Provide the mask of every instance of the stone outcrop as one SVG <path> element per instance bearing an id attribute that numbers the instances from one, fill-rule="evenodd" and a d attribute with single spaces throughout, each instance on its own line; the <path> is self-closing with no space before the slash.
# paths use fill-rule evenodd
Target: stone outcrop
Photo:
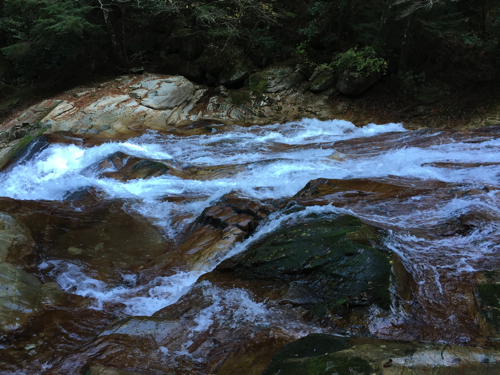
<path id="1" fill-rule="evenodd" d="M 219 74 L 219 81 L 221 85 L 226 86 L 231 86 L 242 82 L 249 77 L 251 71 L 247 67 L 240 63 L 230 69 L 225 70 Z"/>
<path id="2" fill-rule="evenodd" d="M 57 99 L 47 100 L 35 105 L 24 111 L 12 120 L 0 124 L 0 169 L 1 169 L 34 139 L 44 132 L 47 129 L 41 124 L 41 120 L 50 112 L 61 104 L 61 100 Z"/>
<path id="3" fill-rule="evenodd" d="M 355 96 L 361 94 L 369 88 L 378 81 L 381 77 L 381 73 L 377 72 L 374 72 L 370 74 L 366 74 L 362 72 L 354 72 L 346 71 L 340 74 L 336 87 L 341 94 L 348 96 Z"/>
<path id="4" fill-rule="evenodd" d="M 24 260 L 32 254 L 35 244 L 28 229 L 20 224 L 11 216 L 0 211 L 0 262 L 7 262 L 18 265 L 24 265 Z"/>
<path id="5" fill-rule="evenodd" d="M 270 234 L 242 254 L 222 262 L 211 274 L 206 276 L 211 282 L 228 283 L 244 282 L 255 295 L 259 295 L 261 290 L 266 290 L 266 296 L 282 305 L 301 306 L 307 318 L 320 321 L 327 320 L 335 315 L 341 316 L 350 308 L 355 308 L 360 312 L 374 304 L 385 310 L 389 310 L 391 303 L 391 297 L 389 293 L 392 255 L 373 247 L 378 235 L 376 229 L 366 230 L 358 219 L 348 216 L 342 216 L 336 219 L 319 219 L 280 229 Z"/>
<path id="6" fill-rule="evenodd" d="M 32 262 L 27 259 L 32 257 L 35 245 L 29 230 L 9 215 L 0 211 L 0 336 L 21 327 L 32 314 L 38 312 L 45 306 L 60 303 L 64 297 L 64 293 L 56 283 L 43 284 L 33 275 L 15 266 L 25 266 Z"/>
<path id="7" fill-rule="evenodd" d="M 19 327 L 24 323 L 28 316 L 37 311 L 41 308 L 41 282 L 34 276 L 25 272 L 10 264 L 5 262 L 0 262 L 0 334 L 13 330 Z"/>
<path id="8" fill-rule="evenodd" d="M 166 76 L 146 74 L 140 76 L 126 75 L 93 87 L 76 88 L 27 109 L 11 120 L 0 125 L 0 168 L 32 140 L 41 134 L 64 134 L 83 138 L 122 139 L 136 136 L 148 130 L 175 132 L 184 125 L 202 121 L 226 124 L 265 124 L 309 117 L 334 118 L 345 113 L 347 106 L 330 105 L 329 91 L 316 95 L 308 90 L 312 83 L 307 82 L 301 70 L 286 66 L 272 68 L 252 74 L 247 70 L 236 67 L 221 80 L 229 86 L 248 78 L 248 85 L 236 90 L 228 90 L 221 86 L 216 90 L 194 84 L 182 76 Z M 331 78 L 319 82 L 313 82 L 312 91 L 319 92 L 332 85 Z"/>
<path id="9" fill-rule="evenodd" d="M 500 337 L 500 270 L 495 270 L 491 271 L 484 271 L 478 274 L 476 280 L 476 290 L 475 292 L 476 304 L 479 313 L 478 320 L 483 334 L 493 337 L 498 338 Z"/>
<path id="10" fill-rule="evenodd" d="M 293 374 L 362 374 L 367 375 L 376 374 L 415 375 L 419 374 L 448 375 L 463 373 L 486 375 L 497 373 L 500 369 L 500 356 L 497 351 L 477 348 L 469 348 L 453 345 L 436 345 L 411 342 L 400 342 L 370 339 L 348 339 L 324 335 L 310 335 L 286 346 L 273 357 L 272 361 L 262 375 Z"/>
<path id="11" fill-rule="evenodd" d="M 334 86 L 336 81 L 335 73 L 326 73 L 320 74 L 322 73 L 316 72 L 319 74 L 313 74 L 310 79 L 311 83 L 309 90 L 314 93 L 319 93 L 330 88 Z"/>

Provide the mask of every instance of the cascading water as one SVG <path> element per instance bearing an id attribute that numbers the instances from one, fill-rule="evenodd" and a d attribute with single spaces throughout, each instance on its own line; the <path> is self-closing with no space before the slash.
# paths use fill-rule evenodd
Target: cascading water
<path id="1" fill-rule="evenodd" d="M 414 195 L 389 197 L 369 203 L 343 198 L 342 203 L 310 205 L 299 213 L 277 212 L 269 216 L 251 237 L 215 257 L 201 268 L 182 270 L 141 283 L 137 281 L 136 274 L 124 272 L 121 276 L 125 285 L 110 285 L 104 280 L 97 280 L 86 264 L 44 258 L 39 267 L 39 273 L 53 279 L 66 291 L 93 299 L 92 309 L 103 309 L 109 303 L 125 304 L 124 314 L 149 317 L 159 310 L 177 302 L 203 274 L 211 271 L 223 260 L 245 250 L 248 246 L 286 222 L 314 213 L 329 214 L 350 213 L 373 225 L 390 231 L 385 245 L 398 254 L 418 285 L 417 299 L 421 307 L 421 319 L 440 327 L 446 325 L 452 329 L 461 329 L 469 323 L 462 318 L 461 296 L 453 279 L 470 286 L 475 271 L 499 268 L 500 218 L 498 189 L 500 182 L 500 130 L 485 136 L 468 138 L 456 133 L 433 131 L 408 132 L 399 124 L 374 125 L 358 128 L 345 121 L 304 120 L 280 125 L 246 127 L 212 127 L 217 130 L 207 135 L 179 137 L 151 132 L 130 140 L 85 147 L 73 144 L 52 144 L 29 160 L 21 160 L 0 175 L 0 196 L 23 200 L 63 200 L 72 192 L 92 188 L 104 195 L 104 199 L 119 199 L 130 213 L 146 217 L 162 230 L 165 237 L 173 241 L 204 210 L 226 194 L 233 192 L 242 197 L 273 200 L 290 199 L 310 181 L 319 178 L 341 180 L 365 179 L 420 190 Z M 204 330 L 227 306 L 233 306 L 232 319 L 251 319 L 259 324 L 272 324 L 271 307 L 253 301 L 248 293 L 238 287 L 224 297 L 222 290 L 205 285 L 213 297 L 213 304 L 200 311 L 191 328 L 193 332 Z M 103 176 L 107 172 L 117 172 L 115 167 L 98 168 L 101 161 L 118 151 L 133 157 L 164 162 L 179 169 L 202 168 L 207 171 L 207 178 L 184 178 L 169 174 L 143 179 L 119 180 Z M 466 233 L 437 236 L 436 232 L 446 220 L 473 214 L 475 220 Z M 385 329 L 374 323 L 372 333 L 384 337 L 399 337 L 396 331 L 380 332 Z M 305 334 L 322 330 L 312 324 L 296 330 Z M 464 330 L 459 339 L 464 343 L 470 340 L 471 330 Z M 212 171 L 224 165 L 228 172 L 210 175 Z M 183 197 L 178 201 L 164 198 Z"/>

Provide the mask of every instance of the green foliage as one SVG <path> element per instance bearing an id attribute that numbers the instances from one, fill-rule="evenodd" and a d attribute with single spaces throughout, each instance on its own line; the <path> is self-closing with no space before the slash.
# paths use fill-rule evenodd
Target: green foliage
<path id="1" fill-rule="evenodd" d="M 385 74 L 388 65 L 387 61 L 382 58 L 378 57 L 376 51 L 371 47 L 368 46 L 362 49 L 353 48 L 339 55 L 336 60 L 331 65 L 341 71 L 356 71 L 368 74 L 376 72 Z"/>
<path id="2" fill-rule="evenodd" d="M 299 33 L 305 36 L 307 39 L 309 41 L 316 36 L 319 32 L 318 26 L 316 20 L 312 20 L 306 28 L 299 29 Z"/>
<path id="3" fill-rule="evenodd" d="M 419 74 L 409 71 L 409 72 L 397 74 L 400 87 L 403 91 L 418 100 L 424 102 L 431 102 L 450 94 L 449 88 L 444 85 L 432 84 L 426 81 L 425 71 Z"/>
<path id="4" fill-rule="evenodd" d="M 3 16 L 0 20 L 0 28 L 5 34 L 9 44 L 0 50 L 16 65 L 17 70 L 26 78 L 30 78 L 38 70 L 48 69 L 58 66 L 72 59 L 82 47 L 82 43 L 88 36 L 98 34 L 99 27 L 89 22 L 87 18 L 92 8 L 87 5 L 70 0 L 3 0 Z"/>
<path id="5" fill-rule="evenodd" d="M 22 80 L 27 81 L 46 74 L 55 75 L 64 70 L 81 69 L 83 64 L 96 65 L 108 70 L 111 58 L 122 68 L 135 64 L 161 64 L 168 59 L 168 54 L 176 54 L 194 41 L 205 50 L 216 51 L 215 55 L 204 53 L 204 60 L 197 61 L 207 68 L 214 60 L 226 59 L 233 62 L 251 58 L 256 61 L 278 62 L 295 57 L 316 69 L 329 70 L 351 70 L 368 73 L 377 71 L 384 74 L 391 60 L 391 72 L 397 77 L 398 70 L 425 72 L 428 82 L 440 75 L 449 77 L 450 70 L 463 69 L 484 79 L 484 71 L 493 76 L 495 67 L 500 74 L 500 3 L 496 0 L 434 1 L 432 7 L 416 5 L 430 2 L 383 0 L 372 1 L 338 0 L 223 0 L 203 1 L 181 0 L 0 0 L 0 51 L 13 63 Z M 432 96 L 432 85 L 419 83 L 416 77 L 398 77 L 401 88 L 407 92 L 426 92 L 424 96 Z M 405 18 L 401 17 L 408 9 L 412 15 Z"/>

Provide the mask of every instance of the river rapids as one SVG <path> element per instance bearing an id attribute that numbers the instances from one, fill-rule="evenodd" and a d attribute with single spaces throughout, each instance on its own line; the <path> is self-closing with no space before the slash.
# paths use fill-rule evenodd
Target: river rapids
<path id="1" fill-rule="evenodd" d="M 57 307 L 49 307 L 30 318 L 31 330 L 0 336 L 3 373 L 78 373 L 88 368 L 90 362 L 122 363 L 122 368 L 139 369 L 146 365 L 136 358 L 148 353 L 149 373 L 162 373 L 157 363 L 164 363 L 174 373 L 207 373 L 219 368 L 229 356 L 210 352 L 209 345 L 227 346 L 227 342 L 267 343 L 272 338 L 283 343 L 315 333 L 473 345 L 483 342 L 485 335 L 478 322 L 477 275 L 500 268 L 500 127 L 468 131 L 424 130 L 407 131 L 401 124 L 370 125 L 359 128 L 346 121 L 305 119 L 297 122 L 251 127 L 212 125 L 205 134 L 181 136 L 149 132 L 128 140 L 92 144 L 67 136 L 54 141 L 41 140 L 0 174 L 0 211 L 5 211 L 31 230 L 37 248 L 26 269 L 45 283 L 55 282 L 67 299 Z M 306 226 L 310 217 L 332 220 L 346 214 L 385 233 L 380 247 L 390 256 L 393 272 L 389 291 L 393 302 L 384 313 L 376 303 L 363 312 L 363 323 L 351 317 L 342 324 L 342 312 L 332 313 L 329 318 L 315 319 L 304 313 L 302 303 L 286 303 L 273 297 L 277 293 L 255 282 L 219 282 L 213 271 L 285 227 Z M 210 214 L 228 199 L 240 208 L 237 219 L 205 219 L 223 215 Z M 126 334 L 127 355 L 115 340 L 109 350 L 109 337 Z M 195 225 L 212 228 L 198 231 L 200 238 L 192 241 Z M 268 211 L 256 219 L 256 204 Z M 142 350 L 129 349 L 135 342 Z M 136 230 L 130 222 L 141 222 Z M 214 235 L 221 241 L 212 244 Z"/>

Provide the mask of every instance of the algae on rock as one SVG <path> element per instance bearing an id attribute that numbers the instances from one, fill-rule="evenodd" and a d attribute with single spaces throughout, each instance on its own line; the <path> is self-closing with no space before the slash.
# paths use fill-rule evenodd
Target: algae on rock
<path id="1" fill-rule="evenodd" d="M 322 218 L 288 227 L 283 227 L 268 235 L 243 253 L 220 264 L 208 278 L 212 281 L 233 280 L 237 279 L 249 281 L 254 280 L 259 287 L 252 291 L 257 295 L 263 293 L 259 290 L 265 285 L 267 289 L 275 289 L 273 295 L 283 303 L 290 303 L 295 306 L 302 306 L 308 310 L 308 316 L 312 319 L 322 319 L 333 315 L 347 307 L 363 311 L 374 304 L 387 311 L 391 304 L 390 292 L 392 255 L 373 246 L 367 246 L 366 240 L 358 241 L 363 237 L 358 234 L 366 232 L 372 235 L 372 231 L 362 230 L 363 225 L 359 219 L 351 216 L 340 216 L 334 219 Z"/>

